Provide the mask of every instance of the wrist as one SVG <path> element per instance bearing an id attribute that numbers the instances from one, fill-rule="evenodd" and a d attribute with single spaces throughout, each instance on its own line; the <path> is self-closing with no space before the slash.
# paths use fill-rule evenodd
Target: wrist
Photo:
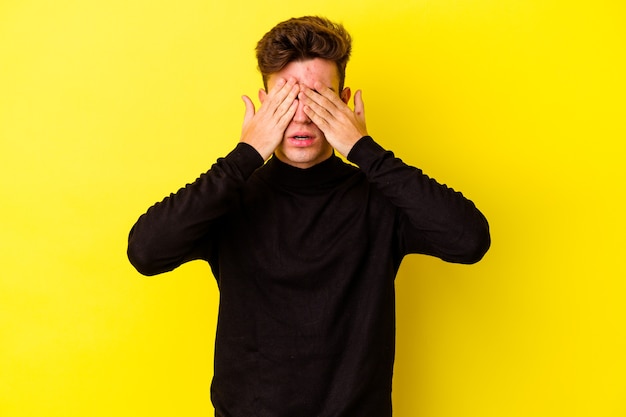
<path id="1" fill-rule="evenodd" d="M 354 147 L 363 137 L 367 136 L 367 134 L 362 135 L 360 134 L 356 134 L 351 138 L 341 143 L 334 147 L 337 152 L 338 152 L 343 156 L 347 158 L 350 153 Z"/>
<path id="2" fill-rule="evenodd" d="M 275 147 L 269 146 L 266 144 L 250 140 L 242 139 L 239 143 L 244 143 L 248 145 L 254 149 L 259 154 L 263 161 L 267 161 L 274 151 Z"/>

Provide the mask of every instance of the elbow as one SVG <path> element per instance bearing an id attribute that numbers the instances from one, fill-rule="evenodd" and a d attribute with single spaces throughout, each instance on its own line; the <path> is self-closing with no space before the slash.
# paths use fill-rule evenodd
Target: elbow
<path id="1" fill-rule="evenodd" d="M 132 266 L 141 274 L 145 276 L 153 276 L 158 274 L 162 272 L 156 266 L 154 261 L 150 255 L 149 251 L 144 250 L 140 245 L 129 242 L 127 252 L 127 256 Z"/>
<path id="2" fill-rule="evenodd" d="M 145 239 L 141 239 L 135 234 L 135 230 L 134 226 L 129 234 L 127 252 L 127 256 L 132 266 L 141 274 L 145 276 L 153 276 L 161 273 L 165 271 L 155 254 L 155 250 L 148 244 L 146 244 Z"/>
<path id="3" fill-rule="evenodd" d="M 480 261 L 484 257 L 491 245 L 491 240 L 489 226 L 486 219 L 482 218 L 480 222 L 465 225 L 458 233 L 456 238 L 445 245 L 441 246 L 436 252 L 438 257 L 447 262 L 463 264 L 474 264 Z"/>
<path id="4" fill-rule="evenodd" d="M 482 260 L 484 256 L 487 252 L 490 246 L 491 242 L 488 232 L 486 235 L 475 241 L 466 247 L 465 255 L 460 263 L 467 264 L 474 264 Z"/>
<path id="5" fill-rule="evenodd" d="M 456 262 L 464 264 L 474 264 L 480 261 L 485 256 L 491 245 L 491 240 L 489 226 L 485 219 L 481 224 L 476 226 L 470 232 L 466 232 L 464 237 L 462 247 L 462 257 Z"/>

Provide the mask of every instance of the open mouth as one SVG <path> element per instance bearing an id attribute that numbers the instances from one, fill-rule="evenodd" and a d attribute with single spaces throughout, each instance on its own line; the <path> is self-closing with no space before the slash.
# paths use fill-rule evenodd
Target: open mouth
<path id="1" fill-rule="evenodd" d="M 312 146 L 315 142 L 316 136 L 304 130 L 300 131 L 296 131 L 291 133 L 288 138 L 292 146 L 301 147 L 305 147 Z"/>

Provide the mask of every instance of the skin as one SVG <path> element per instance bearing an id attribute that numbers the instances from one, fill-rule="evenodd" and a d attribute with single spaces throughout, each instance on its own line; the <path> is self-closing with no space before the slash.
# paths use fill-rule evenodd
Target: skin
<path id="1" fill-rule="evenodd" d="M 247 95 L 242 97 L 246 108 L 242 130 L 241 141 L 254 147 L 266 161 L 273 153 L 283 162 L 299 168 L 309 168 L 331 157 L 333 148 L 345 157 L 360 138 L 367 135 L 361 90 L 357 91 L 354 98 L 354 111 L 347 106 L 352 93 L 348 87 L 338 93 L 339 78 L 335 63 L 321 58 L 291 62 L 280 71 L 268 77 L 268 91 L 261 89 L 258 94 L 261 106 L 257 112 L 252 101 Z"/>

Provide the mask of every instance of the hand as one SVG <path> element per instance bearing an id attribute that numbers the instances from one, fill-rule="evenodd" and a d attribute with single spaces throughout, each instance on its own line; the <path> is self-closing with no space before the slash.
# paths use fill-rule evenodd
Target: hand
<path id="1" fill-rule="evenodd" d="M 265 160 L 269 158 L 282 140 L 286 129 L 297 111 L 298 103 L 297 96 L 301 88 L 293 77 L 288 80 L 279 79 L 270 92 L 264 98 L 258 112 L 255 111 L 255 107 L 251 99 L 247 95 L 242 97 L 246 107 L 240 141 L 249 144 L 254 147 Z"/>
<path id="2" fill-rule="evenodd" d="M 354 96 L 354 111 L 349 108 L 333 90 L 317 82 L 314 90 L 303 86 L 302 91 L 299 95 L 299 99 L 304 102 L 304 111 L 311 120 L 324 134 L 329 144 L 341 154 L 346 157 L 356 142 L 361 138 L 368 135 L 365 121 L 364 104 L 362 100 L 362 93 L 359 89 Z"/>

